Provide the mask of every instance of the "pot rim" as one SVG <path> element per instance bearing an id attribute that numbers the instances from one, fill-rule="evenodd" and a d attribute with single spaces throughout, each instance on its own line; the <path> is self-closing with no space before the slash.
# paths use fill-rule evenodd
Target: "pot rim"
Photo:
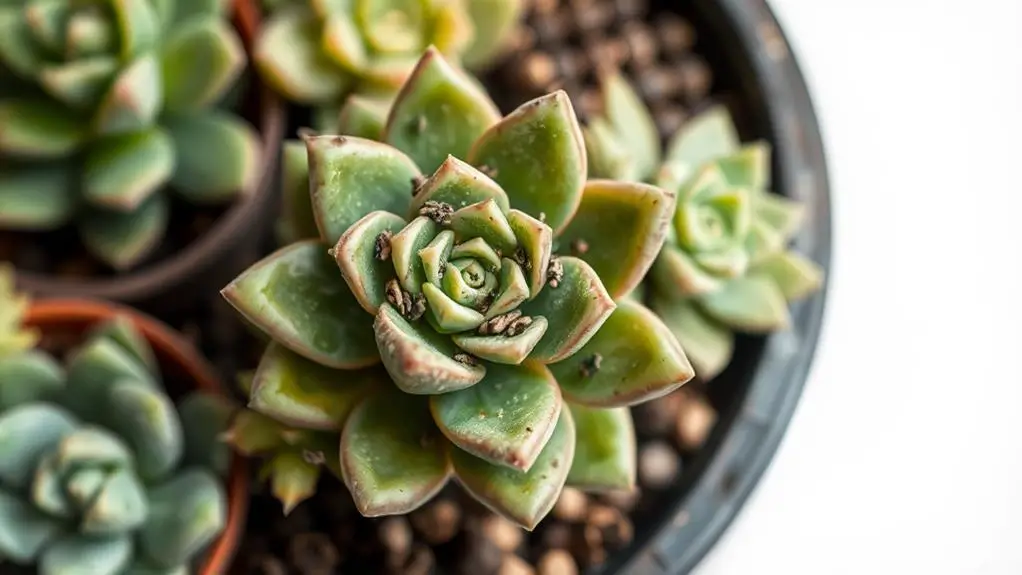
<path id="1" fill-rule="evenodd" d="M 49 327 L 63 325 L 84 331 L 99 322 L 118 316 L 128 316 L 157 352 L 164 360 L 178 366 L 192 381 L 196 389 L 226 397 L 225 387 L 221 383 L 214 369 L 180 333 L 153 317 L 123 305 L 93 300 L 68 298 L 39 300 L 32 302 L 27 311 L 24 324 L 44 332 Z M 228 510 L 227 523 L 219 536 L 207 550 L 200 569 L 200 575 L 221 575 L 229 569 L 246 523 L 248 503 L 248 461 L 233 452 L 228 478 L 226 482 Z"/>

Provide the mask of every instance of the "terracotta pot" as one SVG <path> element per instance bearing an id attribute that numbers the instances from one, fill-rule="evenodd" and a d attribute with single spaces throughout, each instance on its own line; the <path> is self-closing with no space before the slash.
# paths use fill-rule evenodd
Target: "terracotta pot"
<path id="1" fill-rule="evenodd" d="M 176 375 L 179 380 L 192 382 L 194 389 L 216 394 L 225 394 L 224 388 L 210 365 L 181 335 L 157 320 L 126 307 L 96 301 L 67 299 L 63 300 L 41 300 L 31 304 L 25 322 L 29 326 L 38 328 L 44 336 L 49 335 L 73 336 L 82 335 L 97 323 L 119 315 L 128 316 L 153 347 L 163 373 Z M 222 575 L 227 572 L 244 530 L 248 505 L 248 473 L 246 460 L 235 453 L 232 461 L 227 482 L 228 514 L 226 527 L 221 535 L 208 550 L 199 570 L 200 575 Z"/>
<path id="2" fill-rule="evenodd" d="M 260 153 L 261 171 L 253 186 L 220 215 L 210 229 L 194 241 L 171 256 L 148 263 L 121 274 L 101 277 L 57 277 L 18 269 L 18 285 L 35 296 L 85 298 L 124 302 L 152 311 L 170 311 L 195 299 L 195 294 L 201 294 L 213 289 L 217 290 L 246 268 L 257 255 L 256 244 L 272 231 L 272 223 L 277 211 L 277 169 L 286 120 L 286 111 L 279 98 L 265 86 L 255 82 L 244 113 L 256 126 L 261 136 Z M 235 24 L 249 53 L 258 23 L 258 10 L 247 0 L 237 0 L 235 4 Z M 250 65 L 251 78 L 255 81 L 256 75 Z"/>

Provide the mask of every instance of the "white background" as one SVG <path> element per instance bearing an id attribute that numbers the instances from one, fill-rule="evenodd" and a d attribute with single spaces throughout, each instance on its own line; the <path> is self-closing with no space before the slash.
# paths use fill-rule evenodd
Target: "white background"
<path id="1" fill-rule="evenodd" d="M 1022 111 L 1022 0 L 772 0 L 772 4 L 807 77 L 820 117 L 832 170 L 836 223 L 835 267 L 821 346 L 805 394 L 776 459 L 736 522 L 697 571 L 697 575 L 899 575 L 1022 574 Z"/>

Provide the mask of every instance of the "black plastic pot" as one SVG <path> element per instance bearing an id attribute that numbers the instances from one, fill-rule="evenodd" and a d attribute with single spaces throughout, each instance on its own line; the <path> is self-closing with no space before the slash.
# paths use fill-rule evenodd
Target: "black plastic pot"
<path id="1" fill-rule="evenodd" d="M 708 386 L 711 399 L 720 409 L 720 420 L 705 446 L 681 480 L 667 495 L 669 502 L 636 523 L 636 536 L 630 548 L 616 554 L 596 573 L 660 574 L 689 572 L 715 544 L 749 496 L 772 459 L 797 404 L 813 358 L 823 316 L 827 286 L 815 296 L 794 306 L 792 329 L 764 338 L 745 338 L 738 343 L 734 363 Z M 704 32 L 699 50 L 708 57 L 722 91 L 736 96 L 745 117 L 736 117 L 745 137 L 766 137 L 774 147 L 774 190 L 805 203 L 809 216 L 795 242 L 796 249 L 830 270 L 831 246 L 831 220 L 828 175 L 818 125 L 803 76 L 773 15 L 764 0 L 690 0 L 683 3 L 664 1 L 659 9 L 682 12 Z"/>

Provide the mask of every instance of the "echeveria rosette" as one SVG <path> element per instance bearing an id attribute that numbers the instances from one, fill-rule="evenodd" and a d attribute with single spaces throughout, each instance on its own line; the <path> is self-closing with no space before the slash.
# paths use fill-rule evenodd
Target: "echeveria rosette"
<path id="1" fill-rule="evenodd" d="M 662 245 L 674 209 L 674 195 L 655 186 L 602 180 L 586 181 L 586 154 L 571 103 L 562 91 L 526 103 L 503 119 L 478 85 L 432 50 L 427 50 L 382 123 L 370 123 L 375 134 L 306 136 L 307 159 L 289 177 L 297 187 L 307 175 L 310 210 L 288 227 L 307 239 L 284 247 L 250 268 L 223 291 L 228 300 L 253 324 L 272 337 L 250 389 L 250 410 L 231 432 L 232 441 L 250 453 L 288 454 L 289 461 L 270 470 L 275 484 L 292 487 L 285 505 L 294 505 L 294 491 L 310 496 L 315 482 L 308 461 L 333 462 L 306 441 L 340 435 L 339 468 L 360 512 L 370 516 L 410 512 L 434 495 L 452 476 L 486 505 L 530 529 L 546 515 L 566 481 L 592 489 L 630 488 L 635 476 L 634 437 L 628 406 L 669 392 L 694 376 L 683 350 L 666 326 L 641 304 L 620 299 L 640 282 Z"/>
<path id="2" fill-rule="evenodd" d="M 85 246 L 97 257 L 119 271 L 133 267 L 149 255 L 162 239 L 170 216 L 170 199 L 162 190 L 167 187 L 189 202 L 200 205 L 223 203 L 249 188 L 257 168 L 258 139 L 253 129 L 239 118 L 213 107 L 235 83 L 246 62 L 240 39 L 223 15 L 227 2 L 171 0 L 102 0 L 87 2 L 28 0 L 0 5 L 0 205 L 0 228 L 45 232 L 75 221 Z"/>
<path id="3" fill-rule="evenodd" d="M 192 560 L 221 533 L 226 523 L 226 498 L 220 476 L 226 472 L 229 451 L 215 440 L 227 422 L 229 408 L 215 397 L 193 393 L 176 406 L 163 390 L 152 350 L 126 317 L 100 325 L 73 354 L 65 367 L 40 349 L 0 358 L 0 558 L 17 565 L 34 566 L 40 574 L 81 573 L 100 575 L 186 572 Z"/>

